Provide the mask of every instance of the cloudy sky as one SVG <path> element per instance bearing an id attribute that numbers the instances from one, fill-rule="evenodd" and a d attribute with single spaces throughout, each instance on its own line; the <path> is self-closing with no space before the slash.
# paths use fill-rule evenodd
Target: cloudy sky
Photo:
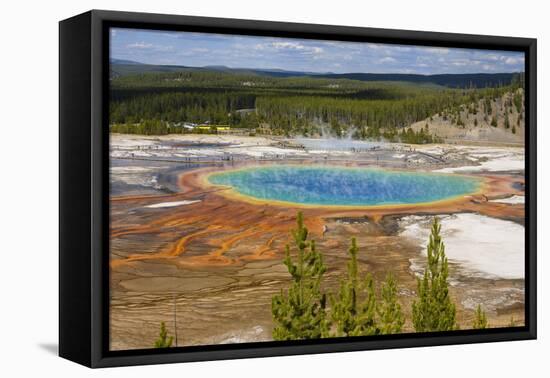
<path id="1" fill-rule="evenodd" d="M 156 31 L 117 28 L 111 30 L 111 58 L 130 60 L 150 64 L 163 64 L 193 66 L 221 65 L 236 68 L 280 69 L 297 71 L 346 73 L 353 72 L 382 73 L 409 73 L 428 74 L 451 73 L 478 73 L 517 72 L 524 71 L 524 54 L 520 52 L 411 46 L 384 44 L 346 42 L 229 35 L 201 33 Z"/>

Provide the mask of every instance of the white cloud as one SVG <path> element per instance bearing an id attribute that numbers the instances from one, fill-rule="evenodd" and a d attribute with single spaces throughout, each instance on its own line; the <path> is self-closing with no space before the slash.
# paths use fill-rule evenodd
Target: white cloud
<path id="1" fill-rule="evenodd" d="M 127 45 L 128 48 L 135 49 L 149 49 L 153 47 L 153 44 L 141 42 L 137 42 Z"/>
<path id="2" fill-rule="evenodd" d="M 524 58 L 522 57 L 507 57 L 504 62 L 508 65 L 513 65 L 520 64 L 524 62 Z"/>
<path id="3" fill-rule="evenodd" d="M 323 53 L 324 49 L 323 51 L 323 48 L 319 47 L 313 47 L 312 52 L 315 54 L 319 54 Z"/>
<path id="4" fill-rule="evenodd" d="M 292 42 L 283 41 L 279 42 L 272 42 L 270 45 L 276 49 L 281 49 L 300 50 L 305 50 L 306 48 L 303 44 L 296 42 Z"/>
<path id="5" fill-rule="evenodd" d="M 487 54 L 483 56 L 482 57 L 482 58 L 494 61 L 497 61 L 501 59 L 501 56 L 497 54 L 491 53 L 492 54 Z"/>
<path id="6" fill-rule="evenodd" d="M 393 50 L 401 52 L 409 52 L 413 49 L 412 48 L 407 46 L 394 45 L 390 45 L 386 48 L 388 48 L 388 50 Z"/>
<path id="7" fill-rule="evenodd" d="M 480 62 L 475 60 L 469 59 L 455 59 L 449 62 L 453 66 L 459 67 L 474 66 L 479 65 Z"/>
<path id="8" fill-rule="evenodd" d="M 388 56 L 385 57 L 379 60 L 379 63 L 392 63 L 396 62 L 396 59 Z"/>
<path id="9" fill-rule="evenodd" d="M 172 32 L 173 33 L 161 33 L 160 35 L 164 37 L 173 38 L 177 38 L 180 36 L 176 33 Z M 192 35 L 192 33 L 189 34 Z"/>
<path id="10" fill-rule="evenodd" d="M 324 48 L 317 46 L 310 46 L 299 42 L 279 41 L 273 42 L 256 44 L 252 49 L 263 51 L 261 50 L 290 51 L 296 51 L 301 52 L 305 54 L 311 54 L 318 55 L 324 53 Z"/>
<path id="11" fill-rule="evenodd" d="M 489 54 L 484 54 L 480 56 L 480 58 L 486 61 L 495 62 L 501 64 L 512 65 L 516 65 L 524 63 L 524 57 L 522 56 L 511 56 L 498 53 L 487 53 Z"/>
<path id="12" fill-rule="evenodd" d="M 424 49 L 427 51 L 435 54 L 446 55 L 448 54 L 450 50 L 448 48 L 430 47 Z"/>

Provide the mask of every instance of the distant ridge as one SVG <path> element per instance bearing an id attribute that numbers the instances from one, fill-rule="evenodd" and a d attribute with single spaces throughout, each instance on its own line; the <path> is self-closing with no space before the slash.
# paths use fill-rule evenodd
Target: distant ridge
<path id="1" fill-rule="evenodd" d="M 111 64 L 116 64 L 121 65 L 119 64 L 136 65 L 144 65 L 144 64 L 139 62 L 128 60 L 121 59 L 117 59 L 111 58 L 110 61 Z"/>
<path id="2" fill-rule="evenodd" d="M 231 74 L 252 75 L 275 77 L 306 77 L 336 79 L 346 79 L 364 81 L 392 81 L 433 84 L 454 88 L 462 88 L 475 87 L 479 88 L 510 84 L 519 73 L 499 73 L 445 74 L 426 75 L 416 74 L 386 73 L 319 73 L 295 71 L 290 71 L 279 69 L 232 68 L 218 65 L 199 67 L 176 65 L 157 65 L 145 64 L 128 60 L 118 59 L 111 59 L 111 78 L 130 75 L 148 73 L 195 72 L 219 72 Z"/>
<path id="3" fill-rule="evenodd" d="M 332 74 L 316 75 L 317 77 L 341 79 L 344 78 L 363 81 L 399 81 L 419 83 L 431 83 L 449 87 L 462 88 L 473 86 L 478 88 L 492 86 L 510 84 L 516 74 L 517 75 L 520 73 L 496 73 L 492 74 L 484 73 L 462 74 L 439 74 L 431 75 L 388 73 L 383 74 L 369 73 L 346 73 L 342 74 Z"/>

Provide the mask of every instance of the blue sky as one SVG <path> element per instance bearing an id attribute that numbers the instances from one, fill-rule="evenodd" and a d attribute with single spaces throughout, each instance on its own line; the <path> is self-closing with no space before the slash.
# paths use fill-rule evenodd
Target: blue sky
<path id="1" fill-rule="evenodd" d="M 163 64 L 193 66 L 221 65 L 236 68 L 282 69 L 295 71 L 344 73 L 355 72 L 378 73 L 414 73 L 421 74 L 524 72 L 524 54 L 519 52 L 413 46 L 281 38 L 229 35 L 202 33 L 157 31 L 115 28 L 111 30 L 111 58 L 131 60 L 149 64 Z"/>

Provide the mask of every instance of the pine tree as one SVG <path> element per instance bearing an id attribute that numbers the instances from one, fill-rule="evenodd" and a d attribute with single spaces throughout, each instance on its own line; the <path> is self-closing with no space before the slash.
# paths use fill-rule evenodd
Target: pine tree
<path id="1" fill-rule="evenodd" d="M 508 129 L 510 128 L 510 122 L 509 117 L 507 112 L 505 116 L 505 122 L 504 120 L 505 126 L 505 128 Z"/>
<path id="2" fill-rule="evenodd" d="M 478 305 L 475 312 L 475 317 L 473 321 L 472 328 L 475 329 L 483 329 L 488 328 L 488 324 L 486 314 L 481 308 L 481 305 L 478 304 Z"/>
<path id="3" fill-rule="evenodd" d="M 485 108 L 484 106 L 485 112 L 488 116 L 489 115 L 492 113 L 492 109 L 491 102 L 489 98 L 486 98 L 485 101 Z"/>
<path id="4" fill-rule="evenodd" d="M 497 127 L 498 123 L 497 124 L 497 119 L 494 115 L 491 120 L 491 126 L 496 127 Z"/>
<path id="5" fill-rule="evenodd" d="M 418 279 L 418 300 L 414 301 L 412 305 L 413 321 L 414 328 L 418 332 L 442 331 L 453 330 L 457 328 L 456 319 L 456 309 L 449 295 L 448 280 L 448 262 L 445 253 L 445 247 L 440 235 L 441 226 L 437 217 L 433 221 L 429 242 L 427 246 L 427 265 L 422 279 Z"/>
<path id="6" fill-rule="evenodd" d="M 358 310 L 357 302 L 358 290 L 358 282 L 357 253 L 358 249 L 356 243 L 356 239 L 352 237 L 352 244 L 349 249 L 350 259 L 348 263 L 348 277 L 340 283 L 339 291 L 336 296 L 330 295 L 331 309 L 331 319 L 335 324 L 337 333 L 333 336 L 348 336 L 355 328 L 355 323 Z"/>
<path id="7" fill-rule="evenodd" d="M 297 250 L 297 262 L 293 262 L 290 252 L 290 246 L 286 245 L 286 254 L 284 262 L 292 278 L 292 282 L 287 294 L 282 291 L 272 298 L 272 314 L 275 325 L 272 333 L 275 340 L 287 340 L 321 338 L 326 332 L 326 317 L 325 306 L 326 298 L 320 289 L 322 277 L 326 270 L 321 254 L 316 250 L 315 241 L 307 241 L 308 229 L 304 226 L 303 215 L 300 211 L 297 216 L 297 229 L 292 231 L 295 246 Z"/>
<path id="8" fill-rule="evenodd" d="M 386 280 L 381 289 L 381 301 L 378 307 L 378 312 L 380 332 L 382 334 L 394 334 L 401 333 L 404 322 L 404 316 L 401 310 L 401 307 L 397 299 L 397 285 L 396 281 L 391 273 L 386 276 Z"/>
<path id="9" fill-rule="evenodd" d="M 358 279 L 357 258 L 358 249 L 356 239 L 352 238 L 351 245 L 349 249 L 350 259 L 348 263 L 348 277 L 340 283 L 339 291 L 336 296 L 331 295 L 331 318 L 335 331 L 330 335 L 336 337 L 373 335 L 379 333 L 376 324 L 376 301 L 373 278 L 368 274 L 361 286 Z"/>
<path id="10" fill-rule="evenodd" d="M 156 348 L 167 348 L 172 346 L 173 338 L 172 336 L 168 337 L 168 335 L 165 324 L 164 322 L 161 322 L 160 329 L 159 338 L 155 341 L 154 346 Z"/>
<path id="11" fill-rule="evenodd" d="M 372 275 L 367 273 L 360 288 L 363 293 L 364 298 L 363 299 L 358 306 L 358 311 L 355 322 L 355 328 L 348 334 L 351 336 L 366 336 L 378 334 L 380 333 L 376 320 L 376 307 L 377 307 L 374 281 Z"/>

